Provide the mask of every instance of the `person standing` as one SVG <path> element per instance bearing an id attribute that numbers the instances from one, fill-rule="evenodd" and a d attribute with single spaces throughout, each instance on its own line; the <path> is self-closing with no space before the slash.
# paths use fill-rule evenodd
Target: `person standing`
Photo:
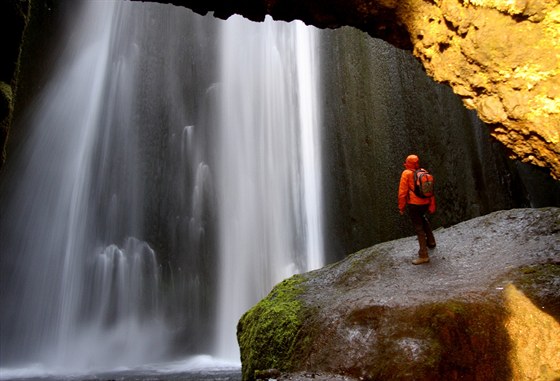
<path id="1" fill-rule="evenodd" d="M 426 213 L 435 214 L 436 207 L 435 196 L 425 197 L 421 197 L 415 193 L 415 172 L 420 169 L 419 157 L 416 155 L 409 155 L 406 159 L 404 165 L 405 168 L 402 173 L 399 185 L 398 196 L 398 206 L 400 214 L 404 215 L 407 210 L 415 230 L 418 240 L 419 246 L 418 257 L 411 262 L 416 265 L 429 262 L 428 248 L 435 248 L 436 242 Z"/>

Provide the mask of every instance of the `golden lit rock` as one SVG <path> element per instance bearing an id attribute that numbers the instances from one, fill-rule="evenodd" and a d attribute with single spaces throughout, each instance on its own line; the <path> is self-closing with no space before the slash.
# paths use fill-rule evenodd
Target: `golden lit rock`
<path id="1" fill-rule="evenodd" d="M 421 15 L 410 12 L 403 17 L 414 42 L 414 54 L 421 60 L 429 74 L 437 81 L 447 83 L 463 98 L 466 106 L 477 110 L 481 119 L 487 123 L 496 126 L 492 134 L 510 149 L 518 159 L 551 168 L 554 178 L 560 178 L 560 146 L 559 142 L 560 120 L 560 99 L 558 95 L 560 68 L 560 25 L 558 17 L 560 6 L 557 2 L 497 1 L 470 1 L 447 0 L 439 2 L 440 8 L 417 5 Z M 424 14 L 431 11 L 431 16 Z"/>
<path id="2" fill-rule="evenodd" d="M 514 286 L 510 284 L 505 289 L 505 299 L 508 315 L 505 325 L 511 340 L 510 360 L 513 380 L 556 380 L 560 378 L 560 324 L 552 317 L 543 312 L 536 306 L 521 292 Z"/>

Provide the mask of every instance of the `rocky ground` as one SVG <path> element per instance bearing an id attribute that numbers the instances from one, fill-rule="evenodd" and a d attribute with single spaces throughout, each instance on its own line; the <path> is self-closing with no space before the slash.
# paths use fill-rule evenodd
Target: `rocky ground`
<path id="1" fill-rule="evenodd" d="M 418 266 L 410 264 L 417 250 L 417 241 L 412 237 L 384 243 L 361 251 L 333 265 L 289 280 L 280 285 L 262 302 L 240 320 L 239 333 L 245 379 L 251 379 L 254 370 L 278 368 L 284 371 L 278 380 L 343 380 L 362 379 L 366 380 L 553 379 L 560 376 L 560 225 L 560 208 L 503 210 L 435 232 L 438 245 L 430 254 L 430 263 Z"/>

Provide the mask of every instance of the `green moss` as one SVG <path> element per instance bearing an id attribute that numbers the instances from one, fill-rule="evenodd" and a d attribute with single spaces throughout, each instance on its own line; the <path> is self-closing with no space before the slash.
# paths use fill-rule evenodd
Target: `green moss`
<path id="1" fill-rule="evenodd" d="M 4 162 L 6 158 L 5 143 L 7 139 L 9 128 L 11 123 L 13 108 L 13 96 L 12 87 L 4 82 L 0 82 L 0 168 Z"/>
<path id="2" fill-rule="evenodd" d="M 243 380 L 254 380 L 255 371 L 270 369 L 284 370 L 289 369 L 291 354 L 295 340 L 302 324 L 302 303 L 298 297 L 303 291 L 302 283 L 305 278 L 299 274 L 282 282 L 275 287 L 266 298 L 261 301 L 242 316 L 238 325 L 237 335 L 241 353 Z"/>
<path id="3" fill-rule="evenodd" d="M 9 103 L 12 103 L 13 99 L 12 89 L 10 85 L 4 82 L 0 82 L 0 92 L 2 96 L 2 98 L 6 99 Z"/>
<path id="4" fill-rule="evenodd" d="M 527 276 L 518 277 L 517 282 L 521 285 L 537 285 L 541 286 L 544 284 L 548 284 L 552 283 L 552 279 L 557 279 L 560 275 L 560 264 L 554 263 L 546 263 L 542 264 L 538 264 L 529 266 L 521 267 L 519 270 L 520 273 Z"/>
<path id="5" fill-rule="evenodd" d="M 11 86 L 4 82 L 0 82 L 0 120 L 4 123 L 8 123 L 13 109 L 13 95 Z"/>

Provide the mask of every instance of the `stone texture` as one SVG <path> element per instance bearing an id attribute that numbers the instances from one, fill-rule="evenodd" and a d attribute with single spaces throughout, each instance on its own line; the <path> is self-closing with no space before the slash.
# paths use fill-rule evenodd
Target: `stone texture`
<path id="1" fill-rule="evenodd" d="M 275 19 L 288 21 L 298 19 L 320 28 L 335 28 L 345 25 L 356 27 L 375 37 L 383 39 L 400 48 L 410 50 L 422 63 L 428 74 L 437 81 L 448 84 L 462 98 L 466 107 L 477 110 L 480 118 L 491 126 L 493 135 L 511 150 L 513 156 L 523 161 L 549 168 L 553 177 L 560 178 L 560 4 L 553 0 L 520 0 L 515 2 L 502 0 L 375 0 L 331 0 L 327 1 L 309 0 L 251 0 L 235 2 L 199 0 L 154 0 L 188 7 L 201 14 L 212 11 L 215 17 L 227 18 L 233 14 L 240 14 L 252 20 L 260 21 L 268 14 Z"/>
<path id="2" fill-rule="evenodd" d="M 375 245 L 327 267 L 287 279 L 241 318 L 238 329 L 244 380 L 252 380 L 255 370 L 275 368 L 283 372 L 282 379 L 310 379 L 315 374 L 328 374 L 363 380 L 493 380 L 520 379 L 551 380 L 560 376 L 560 208 L 504 210 L 435 231 L 438 247 L 432 251 L 430 263 L 417 267 L 410 263 L 417 253 L 417 242 L 412 237 Z"/>

